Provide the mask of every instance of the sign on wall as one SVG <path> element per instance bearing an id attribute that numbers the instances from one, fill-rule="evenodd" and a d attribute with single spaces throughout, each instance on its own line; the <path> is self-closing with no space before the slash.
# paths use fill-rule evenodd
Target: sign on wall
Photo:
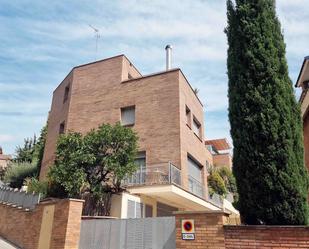
<path id="1" fill-rule="evenodd" d="M 192 219 L 183 219 L 182 222 L 182 239 L 185 240 L 194 240 L 195 238 L 195 233 L 194 220 Z"/>

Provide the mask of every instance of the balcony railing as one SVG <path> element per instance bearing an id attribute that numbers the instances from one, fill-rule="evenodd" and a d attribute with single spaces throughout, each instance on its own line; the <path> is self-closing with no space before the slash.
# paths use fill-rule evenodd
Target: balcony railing
<path id="1" fill-rule="evenodd" d="M 201 183 L 194 178 L 192 176 L 188 175 L 188 181 L 189 191 L 194 194 L 204 199 L 205 199 L 205 187 L 201 184 L 203 183 Z"/>
<path id="2" fill-rule="evenodd" d="M 171 163 L 168 162 L 164 163 L 147 165 L 145 168 L 143 168 L 137 171 L 131 176 L 127 178 L 123 181 L 123 186 L 147 185 L 164 184 L 175 184 L 180 186 L 181 184 L 181 173 L 180 169 L 179 169 Z"/>
<path id="3" fill-rule="evenodd" d="M 213 204 L 217 206 L 222 208 L 223 206 L 223 201 L 222 196 L 221 198 L 218 194 L 214 193 L 214 194 L 208 196 L 208 201 Z"/>

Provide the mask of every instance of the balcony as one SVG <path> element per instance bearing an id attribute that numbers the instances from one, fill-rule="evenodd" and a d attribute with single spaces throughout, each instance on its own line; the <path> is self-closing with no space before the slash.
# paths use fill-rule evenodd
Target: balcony
<path id="1" fill-rule="evenodd" d="M 188 183 L 189 191 L 194 194 L 201 198 L 205 199 L 205 191 L 206 193 L 205 188 L 202 184 L 202 183 L 198 181 L 194 178 L 192 176 L 188 175 Z"/>
<path id="2" fill-rule="evenodd" d="M 148 166 L 137 171 L 131 176 L 127 178 L 123 181 L 123 186 L 149 185 L 166 184 L 177 184 L 175 185 L 181 186 L 181 171 L 176 166 L 169 162 L 165 162 L 167 163 L 154 164 L 146 165 Z"/>

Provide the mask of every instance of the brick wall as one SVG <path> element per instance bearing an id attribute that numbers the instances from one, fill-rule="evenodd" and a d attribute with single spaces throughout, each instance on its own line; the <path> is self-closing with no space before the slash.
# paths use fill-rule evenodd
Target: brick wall
<path id="1" fill-rule="evenodd" d="M 269 248 L 274 249 L 285 248 L 283 249 L 309 248 L 309 226 L 304 227 L 302 226 L 225 226 L 224 228 L 226 249 L 258 248 Z"/>
<path id="2" fill-rule="evenodd" d="M 79 236 L 81 219 L 81 215 L 83 202 L 79 200 L 66 199 L 64 200 L 53 200 L 40 203 L 33 211 L 27 211 L 2 204 L 0 204 L 0 236 L 22 248 L 27 249 L 69 249 L 78 248 Z"/>
<path id="3" fill-rule="evenodd" d="M 228 213 L 211 211 L 209 212 L 176 212 L 176 248 L 179 249 L 229 249 L 281 249 L 309 248 L 309 226 L 255 226 L 225 225 L 230 223 L 231 225 Z M 184 219 L 194 220 L 195 230 L 195 240 L 182 240 L 182 220 Z"/>
<path id="4" fill-rule="evenodd" d="M 222 212 L 175 212 L 176 220 L 176 248 L 179 249 L 225 249 L 224 231 L 223 227 L 227 214 Z M 184 219 L 193 219 L 195 228 L 195 240 L 182 240 L 182 236 L 181 221 Z"/>

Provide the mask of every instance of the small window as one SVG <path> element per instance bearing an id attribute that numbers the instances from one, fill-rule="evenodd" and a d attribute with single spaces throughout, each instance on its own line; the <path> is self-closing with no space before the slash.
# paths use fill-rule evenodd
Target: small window
<path id="1" fill-rule="evenodd" d="M 191 128 L 191 113 L 190 109 L 186 106 L 186 121 L 187 125 Z"/>
<path id="2" fill-rule="evenodd" d="M 121 108 L 121 124 L 125 126 L 130 126 L 135 124 L 135 106 L 133 106 L 129 107 Z"/>
<path id="3" fill-rule="evenodd" d="M 67 100 L 69 95 L 69 86 L 66 86 L 65 88 L 63 102 L 64 104 Z"/>
<path id="4" fill-rule="evenodd" d="M 62 122 L 59 127 L 59 134 L 64 134 L 65 128 L 65 122 Z"/>
<path id="5" fill-rule="evenodd" d="M 194 117 L 193 120 L 193 130 L 195 134 L 199 137 L 201 137 L 201 125 L 199 121 Z"/>
<path id="6" fill-rule="evenodd" d="M 127 214 L 127 218 L 142 218 L 143 216 L 143 204 L 141 203 L 130 200 L 128 200 Z"/>
<path id="7" fill-rule="evenodd" d="M 146 203 L 145 208 L 145 218 L 149 217 L 153 217 L 153 207 L 151 205 L 147 205 Z"/>

